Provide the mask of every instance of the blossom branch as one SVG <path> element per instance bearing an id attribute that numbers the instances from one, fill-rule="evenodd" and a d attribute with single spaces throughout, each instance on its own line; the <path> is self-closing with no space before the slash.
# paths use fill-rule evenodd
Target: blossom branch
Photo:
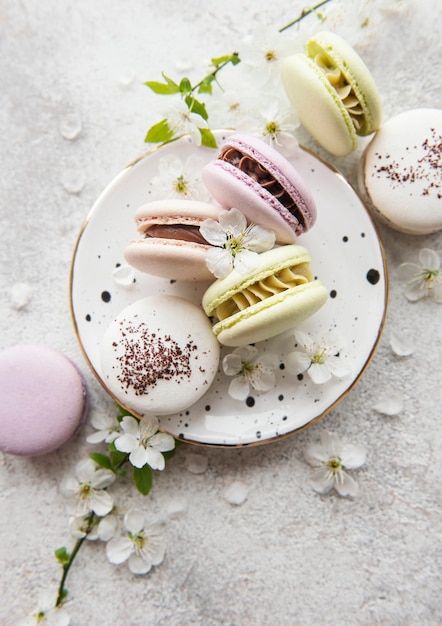
<path id="1" fill-rule="evenodd" d="M 308 8 L 304 8 L 299 16 L 295 19 L 283 27 L 279 29 L 279 33 L 283 32 L 304 19 L 308 15 L 315 11 L 332 0 L 323 0 L 317 4 L 313 6 Z"/>

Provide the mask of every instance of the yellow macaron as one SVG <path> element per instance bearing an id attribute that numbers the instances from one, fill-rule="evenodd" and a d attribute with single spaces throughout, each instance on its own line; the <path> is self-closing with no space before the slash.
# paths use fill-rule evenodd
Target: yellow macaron
<path id="1" fill-rule="evenodd" d="M 258 263 L 252 271 L 247 274 L 242 274 L 235 269 L 225 278 L 216 280 L 203 294 L 202 305 L 207 315 L 219 319 L 213 326 L 213 331 L 221 344 L 234 347 L 255 343 L 275 336 L 289 329 L 314 314 L 327 301 L 328 291 L 319 280 L 314 280 L 310 265 L 311 260 L 306 248 L 294 244 L 277 247 L 259 255 Z"/>

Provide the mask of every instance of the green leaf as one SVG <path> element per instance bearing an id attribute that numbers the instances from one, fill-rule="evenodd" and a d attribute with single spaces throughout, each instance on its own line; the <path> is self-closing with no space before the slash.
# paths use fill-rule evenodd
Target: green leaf
<path id="1" fill-rule="evenodd" d="M 234 52 L 233 54 L 229 55 L 225 55 L 218 57 L 212 58 L 211 60 L 211 64 L 217 68 L 218 66 L 229 63 L 229 62 L 233 64 L 233 65 L 237 65 L 240 61 L 240 59 L 238 53 Z"/>
<path id="2" fill-rule="evenodd" d="M 212 82 L 215 80 L 215 76 L 211 74 L 207 76 L 202 80 L 200 85 L 198 89 L 198 93 L 203 93 L 212 94 L 213 90 L 212 86 Z"/>
<path id="3" fill-rule="evenodd" d="M 204 120 L 208 120 L 208 114 L 205 107 L 205 104 L 197 100 L 193 96 L 187 95 L 185 100 L 190 112 L 200 115 Z"/>
<path id="4" fill-rule="evenodd" d="M 175 94 L 180 92 L 180 88 L 178 84 L 168 77 L 163 73 L 161 74 L 165 80 L 165 84 L 158 81 L 146 81 L 144 84 L 151 89 L 154 93 L 162 95 L 168 95 Z"/>
<path id="5" fill-rule="evenodd" d="M 190 93 L 192 90 L 192 86 L 190 80 L 186 77 L 184 77 L 180 82 L 179 87 L 179 91 L 184 94 L 186 93 Z"/>
<path id="6" fill-rule="evenodd" d="M 151 468 L 147 464 L 141 468 L 133 467 L 133 480 L 136 487 L 139 492 L 143 495 L 147 495 L 150 491 L 152 487 L 153 477 Z"/>
<path id="7" fill-rule="evenodd" d="M 119 451 L 115 449 L 110 451 L 110 462 L 111 466 L 110 468 L 115 471 L 116 468 L 127 459 L 127 454 L 123 452 Z"/>
<path id="8" fill-rule="evenodd" d="M 166 142 L 170 140 L 173 136 L 173 131 L 169 128 L 168 122 L 166 118 L 165 118 L 150 128 L 147 133 L 144 141 L 147 143 L 153 143 Z"/>
<path id="9" fill-rule="evenodd" d="M 202 145 L 212 148 L 218 148 L 217 143 L 215 137 L 210 129 L 202 128 L 199 129 L 199 130 L 201 134 L 202 141 Z"/>
<path id="10" fill-rule="evenodd" d="M 111 461 L 107 455 L 100 453 L 92 453 L 88 456 L 98 465 L 106 469 L 111 469 Z"/>
<path id="11" fill-rule="evenodd" d="M 117 409 L 118 407 L 119 414 L 116 418 L 120 417 L 129 416 L 133 417 L 133 414 L 128 410 L 117 403 L 116 402 Z"/>
<path id="12" fill-rule="evenodd" d="M 54 554 L 57 560 L 63 565 L 67 564 L 70 560 L 70 556 L 65 546 L 62 547 L 54 551 Z"/>

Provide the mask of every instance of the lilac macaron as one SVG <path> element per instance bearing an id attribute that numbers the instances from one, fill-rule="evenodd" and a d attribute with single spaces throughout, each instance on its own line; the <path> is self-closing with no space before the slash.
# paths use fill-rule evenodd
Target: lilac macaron
<path id="1" fill-rule="evenodd" d="M 205 165 L 202 171 L 203 181 L 214 199 L 226 208 L 237 208 L 246 216 L 249 221 L 274 231 L 277 244 L 293 243 L 299 235 L 309 230 L 315 223 L 317 211 L 313 195 L 292 163 L 279 152 L 255 136 L 243 134 L 236 134 L 229 137 L 222 146 L 218 158 Z"/>
<path id="2" fill-rule="evenodd" d="M 25 456 L 36 456 L 52 452 L 68 440 L 80 427 L 86 419 L 88 404 L 88 396 L 86 384 L 82 375 L 72 361 L 61 353 L 46 346 L 23 344 L 8 348 L 0 352 L 0 450 L 7 453 Z"/>

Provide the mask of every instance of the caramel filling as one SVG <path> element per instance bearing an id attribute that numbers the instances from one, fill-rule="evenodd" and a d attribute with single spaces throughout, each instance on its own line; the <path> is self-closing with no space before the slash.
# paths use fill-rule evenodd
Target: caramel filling
<path id="1" fill-rule="evenodd" d="M 256 161 L 253 157 L 244 154 L 236 148 L 227 146 L 221 153 L 218 158 L 230 164 L 239 169 L 265 189 L 281 203 L 297 220 L 301 225 L 305 226 L 305 221 L 302 213 L 292 197 L 274 177 L 269 171 Z"/>
<path id="2" fill-rule="evenodd" d="M 310 282 L 312 280 L 312 276 L 309 263 L 303 263 L 295 266 L 284 268 L 275 274 L 258 281 L 249 285 L 219 305 L 214 312 L 217 318 L 221 321 L 253 305 L 296 286 Z"/>
<path id="3" fill-rule="evenodd" d="M 208 243 L 201 234 L 199 227 L 194 225 L 174 224 L 152 224 L 144 233 L 145 238 L 159 238 L 170 239 L 208 245 Z"/>
<path id="4" fill-rule="evenodd" d="M 322 54 L 317 54 L 314 58 L 314 62 L 325 75 L 328 81 L 336 92 L 349 114 L 356 132 L 359 131 L 363 123 L 363 117 L 364 113 L 360 103 L 354 91 L 338 67 L 332 65 L 327 56 Z"/>

